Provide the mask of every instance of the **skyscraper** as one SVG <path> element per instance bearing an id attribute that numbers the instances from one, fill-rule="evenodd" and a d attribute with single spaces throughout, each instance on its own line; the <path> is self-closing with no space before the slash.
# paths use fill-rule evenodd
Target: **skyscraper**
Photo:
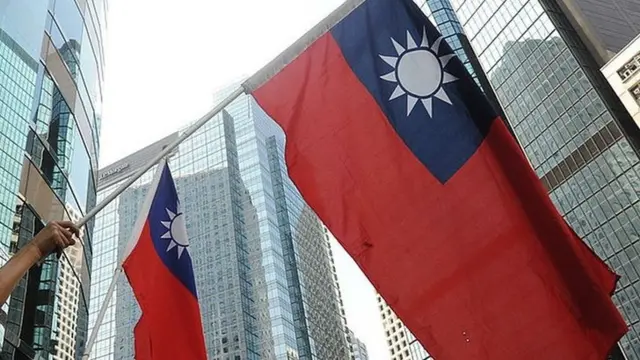
<path id="1" fill-rule="evenodd" d="M 628 359 L 638 359 L 640 355 L 640 255 L 640 162 L 638 156 L 638 129 L 599 70 L 600 66 L 589 39 L 580 35 L 582 30 L 569 20 L 573 17 L 564 6 L 571 1 L 531 0 L 452 0 L 453 7 L 494 89 L 519 142 L 559 210 L 582 238 L 623 277 L 614 298 L 630 326 L 630 332 L 621 342 Z M 588 0 L 576 0 L 570 2 L 586 4 Z M 637 2 L 623 0 L 631 6 Z"/>
<path id="2" fill-rule="evenodd" d="M 365 343 L 355 336 L 355 334 L 349 329 L 347 329 L 348 342 L 350 347 L 350 356 L 351 354 L 350 360 L 369 360 L 368 351 Z"/>
<path id="3" fill-rule="evenodd" d="M 333 254 L 332 246 L 331 241 L 337 241 L 330 232 L 326 226 L 323 226 L 324 238 L 327 244 L 329 250 L 332 273 L 333 279 L 334 279 L 336 295 L 339 300 L 339 306 L 341 318 L 342 325 L 351 356 L 353 358 L 353 345 L 352 339 L 354 336 L 353 331 L 348 327 L 347 323 L 346 314 L 343 301 L 342 300 L 342 294 L 339 283 L 335 261 Z"/>
<path id="4" fill-rule="evenodd" d="M 602 67 L 602 72 L 627 110 L 631 115 L 638 126 L 640 127 L 640 31 L 639 35 Z"/>
<path id="5" fill-rule="evenodd" d="M 75 274 L 81 273 L 83 264 L 83 249 L 82 244 L 86 242 L 82 232 L 76 244 L 66 250 L 66 261 L 61 261 L 59 265 L 58 281 L 56 293 L 56 306 L 54 311 L 53 326 L 56 330 L 55 355 L 53 355 L 53 360 L 64 360 L 76 358 L 78 318 L 78 310 L 82 305 L 82 283 L 76 278 Z M 82 218 L 82 214 L 71 206 L 67 206 L 67 210 L 71 221 L 77 222 Z"/>
<path id="6" fill-rule="evenodd" d="M 9 253 L 17 251 L 50 221 L 80 216 L 94 205 L 96 192 L 94 175 L 97 170 L 100 114 L 102 99 L 103 55 L 102 43 L 105 26 L 106 0 L 79 2 L 71 0 L 51 1 L 0 1 L 0 248 Z M 54 256 L 49 257 L 42 266 L 36 266 L 22 279 L 7 303 L 2 305 L 0 320 L 0 339 L 3 359 L 31 359 L 39 355 L 44 358 L 73 359 L 83 349 L 87 332 L 92 223 L 88 223 L 80 245 L 67 250 L 59 260 Z"/>
<path id="7" fill-rule="evenodd" d="M 413 0 L 437 28 L 451 48 L 467 69 L 467 70 L 485 94 L 496 110 L 500 115 L 504 115 L 502 108 L 499 104 L 495 93 L 485 73 L 480 65 L 478 58 L 473 49 L 466 34 L 464 32 L 461 24 L 454 10 L 450 0 Z"/>
<path id="8" fill-rule="evenodd" d="M 386 344 L 391 356 L 391 360 L 433 360 L 433 359 L 415 337 L 397 316 L 380 295 L 377 295 L 378 308 L 381 316 L 385 333 Z"/>
<path id="9" fill-rule="evenodd" d="M 343 301 L 341 288 L 340 287 L 337 273 L 336 262 L 334 261 L 333 252 L 336 249 L 335 246 L 341 246 L 336 239 L 331 233 L 327 227 L 323 227 L 325 235 L 325 240 L 329 249 L 332 271 L 335 285 L 336 283 L 335 291 L 340 303 L 340 310 L 344 332 L 349 349 L 350 359 L 353 360 L 369 360 L 368 351 L 365 343 L 359 339 L 349 327 L 347 322 L 346 313 Z"/>
<path id="10" fill-rule="evenodd" d="M 242 96 L 180 146 L 171 158 L 170 163 L 186 218 L 208 353 L 211 359 L 346 359 L 349 355 L 338 293 L 332 270 L 332 256 L 321 223 L 304 202 L 286 175 L 283 152 L 284 140 L 281 131 L 248 96 Z M 90 322 L 93 327 L 123 245 L 129 240 L 138 205 L 144 197 L 152 173 L 148 173 L 97 217 L 95 232 L 95 270 L 93 280 Z M 91 359 L 130 359 L 133 354 L 132 329 L 140 314 L 130 289 L 123 278 L 119 278 L 116 288 L 116 297 L 112 300 L 93 352 Z M 174 138 L 175 134 L 101 170 L 98 198 L 105 196 Z"/>
<path id="11" fill-rule="evenodd" d="M 342 322 L 336 287 L 332 271 L 330 246 L 324 235 L 324 231 L 313 211 L 306 204 L 288 177 L 284 160 L 284 133 L 259 107 L 252 97 L 243 95 L 237 99 L 226 109 L 235 120 L 239 162 L 241 177 L 256 207 L 259 226 L 255 230 L 261 240 L 262 262 L 267 281 L 258 290 L 259 294 L 269 294 L 265 300 L 271 309 L 275 308 L 279 311 L 263 311 L 262 315 L 270 324 L 275 345 L 275 357 L 281 359 L 288 348 L 298 349 L 300 359 L 340 359 L 349 356 L 344 332 L 339 332 Z M 216 93 L 215 99 L 220 99 L 235 89 L 236 84 Z M 290 307 L 279 300 L 290 298 Z M 290 334 L 294 334 L 295 344 L 291 341 Z M 263 343 L 263 349 L 272 347 Z M 278 224 L 275 228 L 266 224 Z M 281 272 L 283 264 L 285 272 Z"/>

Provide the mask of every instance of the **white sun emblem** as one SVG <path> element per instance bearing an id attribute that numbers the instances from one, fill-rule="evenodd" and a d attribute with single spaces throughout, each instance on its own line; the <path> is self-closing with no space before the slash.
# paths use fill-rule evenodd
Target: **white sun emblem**
<path id="1" fill-rule="evenodd" d="M 444 38 L 440 37 L 429 47 L 425 29 L 423 29 L 422 43 L 418 46 L 407 30 L 407 44 L 406 49 L 391 37 L 391 40 L 399 57 L 379 55 L 385 62 L 393 67 L 394 71 L 382 76 L 381 79 L 398 84 L 388 100 L 392 100 L 403 95 L 407 94 L 407 116 L 411 113 L 419 99 L 431 118 L 432 116 L 432 96 L 452 105 L 450 98 L 442 86 L 458 79 L 443 69 L 455 54 L 449 54 L 438 57 L 439 46 Z"/>
<path id="2" fill-rule="evenodd" d="M 166 209 L 170 221 L 163 221 L 161 222 L 168 231 L 160 237 L 163 239 L 169 239 L 169 243 L 166 250 L 167 252 L 177 246 L 178 258 L 179 259 L 184 251 L 189 245 L 185 223 L 185 218 L 183 213 L 176 214 L 168 209 Z"/>

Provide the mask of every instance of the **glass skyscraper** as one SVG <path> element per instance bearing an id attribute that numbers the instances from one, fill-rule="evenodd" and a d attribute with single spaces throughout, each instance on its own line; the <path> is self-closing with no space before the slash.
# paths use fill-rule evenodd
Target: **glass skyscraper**
<path id="1" fill-rule="evenodd" d="M 297 349 L 300 359 L 340 359 L 348 356 L 348 348 L 342 325 L 337 287 L 332 271 L 330 247 L 324 236 L 324 230 L 312 210 L 306 205 L 288 177 L 284 160 L 284 133 L 259 107 L 252 97 L 242 95 L 226 109 L 236 121 L 237 142 L 241 176 L 257 209 L 259 228 L 255 230 L 260 239 L 262 255 L 261 263 L 267 279 L 262 289 L 258 289 L 260 294 L 270 294 L 266 300 L 271 308 L 280 308 L 277 312 L 269 311 L 269 320 L 275 341 L 275 357 L 280 360 L 291 349 Z M 233 90 L 233 86 L 217 93 L 214 100 L 219 100 Z M 290 299 L 290 305 L 284 303 L 282 299 Z M 267 343 L 262 348 L 269 348 Z"/>
<path id="2" fill-rule="evenodd" d="M 349 343 L 350 351 L 350 360 L 369 360 L 368 350 L 367 349 L 366 344 L 356 337 L 352 330 L 347 328 L 347 342 Z"/>
<path id="3" fill-rule="evenodd" d="M 532 165 L 549 191 L 553 201 L 574 229 L 622 278 L 614 298 L 631 328 L 621 344 L 628 359 L 640 359 L 640 162 L 638 156 L 638 130 L 600 72 L 598 62 L 580 28 L 569 20 L 566 6 L 569 1 L 534 0 L 452 0 L 453 7 L 495 91 L 509 122 Z M 571 0 L 579 3 L 587 0 Z"/>
<path id="4" fill-rule="evenodd" d="M 284 161 L 284 135 L 272 120 L 268 118 L 251 97 L 241 96 L 180 146 L 171 158 L 170 163 L 186 218 L 209 359 L 348 359 L 349 355 L 337 287 L 332 270 L 332 256 L 321 223 L 302 199 L 287 176 Z M 95 230 L 94 275 L 92 280 L 90 326 L 93 327 L 123 246 L 130 239 L 132 227 L 152 174 L 148 173 L 97 217 Z M 133 357 L 132 329 L 141 313 L 123 276 L 117 282 L 116 295 L 111 302 L 92 354 L 91 359 L 129 359 Z M 104 197 L 174 138 L 175 134 L 101 170 L 98 198 Z M 229 92 L 222 91 L 216 100 Z"/>
<path id="5" fill-rule="evenodd" d="M 470 49 L 461 25 L 457 17 L 449 0 L 413 0 L 427 16 L 429 19 L 437 28 L 456 55 L 465 66 L 467 70 L 478 83 L 478 74 L 476 74 L 476 69 L 472 66 L 470 58 L 474 57 L 473 53 Z"/>
<path id="6" fill-rule="evenodd" d="M 435 25 L 445 40 L 466 68 L 469 73 L 485 94 L 497 112 L 504 117 L 503 110 L 499 104 L 495 93 L 486 75 L 481 66 L 468 38 L 464 32 L 461 24 L 454 10 L 450 0 L 413 0 L 427 16 L 431 22 Z"/>
<path id="7" fill-rule="evenodd" d="M 106 24 L 106 0 L 77 1 L 73 0 L 0 0 L 0 244 L 1 264 L 35 235 L 48 221 L 79 218 L 95 204 L 96 189 L 94 175 L 97 170 L 103 71 L 103 36 Z M 87 334 L 92 223 L 89 223 L 79 245 L 67 250 L 59 260 L 51 256 L 40 266 L 33 267 L 21 281 L 0 313 L 0 342 L 2 359 L 32 359 L 39 356 L 49 359 L 74 359 L 82 352 Z"/>

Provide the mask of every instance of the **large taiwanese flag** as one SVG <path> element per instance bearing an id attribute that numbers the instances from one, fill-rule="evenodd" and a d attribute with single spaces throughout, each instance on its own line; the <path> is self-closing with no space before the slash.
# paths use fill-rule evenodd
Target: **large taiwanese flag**
<path id="1" fill-rule="evenodd" d="M 167 164 L 163 161 L 159 166 L 142 207 L 138 220 L 133 231 L 133 240 L 126 252 L 123 267 L 143 314 L 134 330 L 136 360 L 173 360 L 180 359 L 207 360 L 201 318 L 190 254 L 187 249 L 189 244 L 186 232 L 184 215 L 181 210 L 174 182 Z"/>
<path id="2" fill-rule="evenodd" d="M 380 294 L 425 347 L 438 360 L 509 360 L 538 359 L 561 360 L 603 360 L 627 327 L 610 298 L 618 277 L 578 238 L 556 210 L 519 147 L 441 35 L 411 0 L 349 0 L 279 57 L 243 85 L 286 132 L 286 159 L 290 176 L 306 200 L 366 274 Z"/>

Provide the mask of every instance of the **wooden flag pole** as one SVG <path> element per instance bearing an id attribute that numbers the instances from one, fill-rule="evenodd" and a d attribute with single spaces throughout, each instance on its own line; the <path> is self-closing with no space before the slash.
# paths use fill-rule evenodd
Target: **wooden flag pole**
<path id="1" fill-rule="evenodd" d="M 102 201 L 90 210 L 76 225 L 81 228 L 84 225 L 98 213 L 114 200 L 157 163 L 164 158 L 211 119 L 237 98 L 244 93 L 244 89 L 239 87 L 192 125 L 172 143 L 166 147 L 151 160 L 141 168 Z M 112 277 L 111 282 L 104 300 L 102 304 L 82 357 L 83 360 L 88 360 L 94 343 L 97 337 L 98 331 L 101 325 L 109 303 L 115 290 L 117 278 L 123 270 L 119 261 L 117 267 Z"/>

